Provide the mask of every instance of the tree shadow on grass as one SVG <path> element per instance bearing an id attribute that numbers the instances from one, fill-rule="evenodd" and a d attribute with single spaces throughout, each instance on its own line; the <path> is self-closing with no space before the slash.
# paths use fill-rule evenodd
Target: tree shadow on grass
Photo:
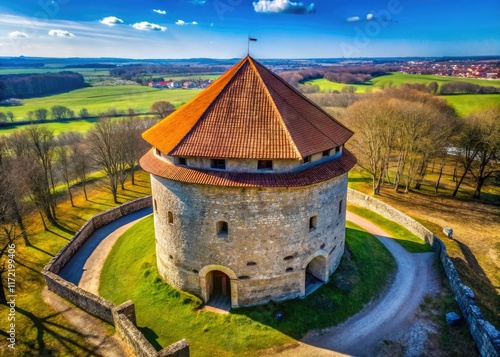
<path id="1" fill-rule="evenodd" d="M 36 330 L 36 344 L 34 343 L 29 347 L 35 350 L 41 355 L 53 355 L 58 351 L 49 350 L 45 342 L 45 335 L 47 334 L 51 336 L 59 342 L 63 346 L 65 350 L 71 354 L 76 355 L 77 352 L 85 351 L 89 355 L 95 355 L 92 350 L 79 343 L 81 339 L 81 334 L 75 330 L 51 321 L 51 319 L 61 314 L 60 311 L 43 317 L 39 317 L 29 311 L 17 306 L 16 311 L 30 320 Z M 64 336 L 55 329 L 60 329 L 68 331 L 72 337 Z M 25 341 L 29 345 L 29 341 Z"/>
<path id="2" fill-rule="evenodd" d="M 31 243 L 30 248 L 32 248 L 41 252 L 52 257 L 56 256 L 54 255 L 53 254 L 38 247 L 33 244 L 32 245 Z"/>

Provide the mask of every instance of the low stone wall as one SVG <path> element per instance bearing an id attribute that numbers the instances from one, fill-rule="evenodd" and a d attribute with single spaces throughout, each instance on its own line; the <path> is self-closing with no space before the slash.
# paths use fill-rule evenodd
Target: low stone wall
<path id="1" fill-rule="evenodd" d="M 479 308 L 475 302 L 475 297 L 473 291 L 468 287 L 463 284 L 447 252 L 445 244 L 429 230 L 415 220 L 385 203 L 377 199 L 352 189 L 348 189 L 348 202 L 355 204 L 374 211 L 384 217 L 400 224 L 425 241 L 433 247 L 434 251 L 438 254 L 456 300 L 469 327 L 470 332 L 479 350 L 482 357 L 496 357 L 500 356 L 500 333 L 492 324 L 485 320 Z"/>
<path id="2" fill-rule="evenodd" d="M 97 215 L 88 220 L 71 240 L 44 268 L 42 273 L 49 289 L 77 306 L 83 310 L 113 325 L 126 344 L 132 349 L 137 356 L 146 357 L 189 357 L 189 346 L 186 340 L 181 340 L 157 352 L 136 326 L 134 304 L 130 301 L 118 307 L 108 300 L 88 292 L 69 282 L 57 275 L 65 265 L 95 230 L 123 216 L 151 206 L 152 202 L 151 195 L 125 204 Z"/>

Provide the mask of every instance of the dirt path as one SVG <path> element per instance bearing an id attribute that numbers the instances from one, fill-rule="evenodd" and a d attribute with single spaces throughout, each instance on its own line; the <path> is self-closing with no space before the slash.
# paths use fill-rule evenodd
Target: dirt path
<path id="1" fill-rule="evenodd" d="M 395 241 L 389 238 L 387 233 L 363 218 L 348 212 L 347 219 L 375 235 L 388 249 L 393 255 L 397 264 L 397 270 L 396 275 L 392 283 L 381 297 L 367 305 L 363 310 L 340 325 L 322 331 L 309 334 L 303 339 L 297 348 L 286 350 L 275 355 L 280 356 L 307 357 L 317 357 L 343 355 L 352 355 L 356 356 L 373 355 L 373 351 L 382 339 L 400 330 L 409 328 L 410 319 L 418 310 L 424 296 L 435 289 L 434 284 L 436 276 L 432 266 L 434 258 L 433 253 L 409 253 Z"/>
<path id="2" fill-rule="evenodd" d="M 78 331 L 93 348 L 91 355 L 110 357 L 123 357 L 132 356 L 133 354 L 125 348 L 119 339 L 113 336 L 110 336 L 103 322 L 97 318 L 90 315 L 64 300 L 54 293 L 50 291 L 45 287 L 42 293 L 43 300 L 56 311 L 61 313 L 65 318 L 73 324 L 76 331 Z"/>

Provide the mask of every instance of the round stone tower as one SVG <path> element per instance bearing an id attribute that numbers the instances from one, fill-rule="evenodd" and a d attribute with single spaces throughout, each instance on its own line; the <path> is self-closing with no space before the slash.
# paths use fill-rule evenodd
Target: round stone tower
<path id="1" fill-rule="evenodd" d="M 177 288 L 196 294 L 206 302 L 214 297 L 229 297 L 232 307 L 254 305 L 273 300 L 281 300 L 304 296 L 321 282 L 327 282 L 339 263 L 344 250 L 347 174 L 357 161 L 343 145 L 352 135 L 350 131 L 258 62 L 247 56 L 196 97 L 143 134 L 144 138 L 154 147 L 141 160 L 141 165 L 151 176 L 158 269 L 165 281 Z"/>

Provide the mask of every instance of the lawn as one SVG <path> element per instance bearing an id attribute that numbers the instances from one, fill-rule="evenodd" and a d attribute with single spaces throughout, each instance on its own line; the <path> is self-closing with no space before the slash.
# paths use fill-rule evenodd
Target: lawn
<path id="1" fill-rule="evenodd" d="M 16 120 L 27 120 L 27 111 L 33 111 L 40 108 L 44 108 L 50 111 L 50 108 L 55 105 L 62 105 L 67 107 L 74 111 L 77 116 L 81 108 L 86 108 L 91 115 L 96 115 L 100 112 L 107 112 L 111 107 L 126 112 L 130 107 L 137 112 L 146 112 L 150 111 L 152 104 L 158 101 L 169 101 L 177 107 L 188 101 L 202 90 L 196 89 L 156 89 L 145 86 L 133 85 L 124 85 L 122 86 L 100 86 L 84 88 L 60 94 L 23 100 L 23 105 L 16 107 L 0 107 L 0 111 L 11 111 L 14 115 Z"/>
<path id="2" fill-rule="evenodd" d="M 464 117 L 476 111 L 478 111 L 489 106 L 500 103 L 500 93 L 496 94 L 468 94 L 446 95 L 441 97 L 446 99 L 451 106 L 454 107 L 457 112 L 460 116 Z"/>
<path id="3" fill-rule="evenodd" d="M 434 250 L 427 243 L 414 234 L 412 233 L 402 226 L 385 218 L 378 214 L 370 210 L 353 204 L 348 204 L 348 210 L 368 220 L 387 232 L 393 238 L 405 248 L 408 252 L 415 253 L 431 252 Z"/>
<path id="4" fill-rule="evenodd" d="M 254 356 L 258 351 L 292 342 L 311 329 L 317 329 L 335 325 L 356 313 L 383 289 L 395 267 L 394 259 L 386 249 L 377 239 L 352 224 L 348 225 L 346 243 L 351 252 L 351 258 L 344 258 L 332 281 L 305 299 L 297 299 L 281 303 L 272 303 L 257 307 L 233 309 L 227 316 L 198 310 L 202 301 L 195 296 L 175 290 L 168 285 L 159 277 L 156 267 L 155 246 L 153 218 L 151 215 L 127 231 L 115 244 L 104 266 L 101 276 L 100 295 L 118 304 L 130 299 L 135 302 L 138 325 L 157 349 L 184 338 L 190 343 L 192 356 Z M 279 310 L 286 312 L 286 318 L 282 321 L 274 320 L 274 314 Z"/>
<path id="5" fill-rule="evenodd" d="M 89 186 L 89 201 L 85 201 L 81 190 L 74 192 L 76 207 L 72 207 L 66 197 L 61 197 L 57 205 L 58 220 L 59 226 L 50 226 L 48 231 L 44 231 L 37 212 L 26 217 L 28 234 L 32 247 L 25 247 L 21 241 L 16 241 L 16 337 L 17 341 L 15 351 L 10 351 L 7 347 L 7 340 L 2 337 L 0 344 L 0 355 L 12 356 L 45 355 L 71 356 L 84 355 L 93 355 L 92 349 L 70 323 L 44 303 L 41 296 L 42 290 L 45 286 L 45 282 L 40 272 L 53 256 L 70 240 L 73 235 L 91 216 L 115 206 L 111 195 L 103 185 L 101 181 Z M 138 175 L 135 187 L 126 182 L 126 190 L 119 190 L 119 201 L 123 203 L 150 194 L 149 175 L 141 171 Z M 0 335 L 6 336 L 8 320 L 4 317 L 0 322 Z M 7 309 L 6 305 L 0 305 L 0 316 L 7 316 Z"/>

